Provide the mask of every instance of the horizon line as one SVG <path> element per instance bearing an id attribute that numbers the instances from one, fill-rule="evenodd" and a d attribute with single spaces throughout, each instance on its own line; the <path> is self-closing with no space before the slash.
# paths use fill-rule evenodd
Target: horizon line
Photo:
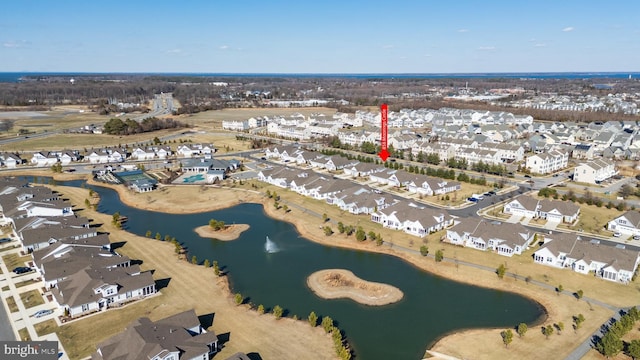
<path id="1" fill-rule="evenodd" d="M 634 71 L 533 71 L 489 72 L 218 72 L 196 71 L 151 71 L 147 72 L 143 71 L 28 71 L 0 71 L 0 73 L 14 73 L 37 74 L 191 74 L 196 75 L 205 74 L 228 75 L 471 75 L 494 74 L 629 74 L 640 73 L 640 70 Z"/>

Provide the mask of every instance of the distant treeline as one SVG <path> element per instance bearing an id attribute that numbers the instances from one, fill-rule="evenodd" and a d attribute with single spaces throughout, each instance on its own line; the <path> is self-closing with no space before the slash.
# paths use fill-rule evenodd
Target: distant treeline
<path id="1" fill-rule="evenodd" d="M 329 106 L 345 112 L 352 112 L 367 106 L 377 106 L 384 102 L 389 103 L 391 111 L 403 108 L 432 108 L 451 107 L 510 112 L 515 114 L 532 115 L 535 119 L 557 121 L 604 121 L 612 119 L 637 119 L 637 117 L 599 112 L 576 112 L 514 108 L 478 102 L 443 101 L 444 97 L 455 94 L 464 89 L 481 93 L 493 89 L 518 88 L 522 90 L 515 98 L 522 99 L 545 93 L 575 96 L 594 95 L 605 96 L 610 92 L 640 93 L 640 81 L 633 79 L 529 79 L 503 78 L 399 78 L 281 77 L 226 77 L 151 75 L 105 75 L 74 76 L 72 83 L 70 76 L 55 76 L 31 78 L 21 83 L 0 83 L 0 106 L 14 107 L 28 106 L 43 109 L 50 106 L 66 104 L 87 105 L 97 112 L 104 114 L 116 112 L 145 112 L 147 103 L 158 93 L 172 93 L 182 106 L 175 111 L 176 115 L 227 108 L 248 107 L 271 107 L 270 100 L 285 100 L 296 101 L 313 99 L 326 100 Z M 109 103 L 114 101 L 141 105 L 121 109 Z M 594 83 L 614 84 L 614 89 L 598 89 Z M 343 106 L 341 100 L 349 101 L 349 106 Z"/>

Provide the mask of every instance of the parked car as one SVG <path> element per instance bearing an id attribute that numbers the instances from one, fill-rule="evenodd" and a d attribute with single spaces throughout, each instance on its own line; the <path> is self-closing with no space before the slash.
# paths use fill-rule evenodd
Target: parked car
<path id="1" fill-rule="evenodd" d="M 13 269 L 13 272 L 16 274 L 20 274 L 27 273 L 33 271 L 33 269 L 29 267 L 25 267 L 23 266 L 21 267 L 17 267 Z"/>
<path id="2" fill-rule="evenodd" d="M 470 197 L 466 199 L 468 200 L 468 201 L 476 203 L 480 200 L 479 199 L 472 197 Z"/>
<path id="3" fill-rule="evenodd" d="M 525 174 L 524 177 L 527 178 L 531 178 L 531 175 L 527 174 Z"/>
<path id="4" fill-rule="evenodd" d="M 612 235 L 615 237 L 620 237 L 621 235 L 621 233 L 620 232 L 616 232 Z"/>
<path id="5" fill-rule="evenodd" d="M 634 235 L 633 238 L 633 240 L 640 240 L 640 235 Z"/>
<path id="6" fill-rule="evenodd" d="M 7 237 L 3 237 L 5 238 L 0 238 L 0 243 L 4 243 L 12 241 L 12 239 Z"/>
<path id="7" fill-rule="evenodd" d="M 41 310 L 36 312 L 33 316 L 37 318 L 43 317 L 44 316 L 49 315 L 53 313 L 53 310 L 49 309 L 45 309 L 47 310 Z"/>

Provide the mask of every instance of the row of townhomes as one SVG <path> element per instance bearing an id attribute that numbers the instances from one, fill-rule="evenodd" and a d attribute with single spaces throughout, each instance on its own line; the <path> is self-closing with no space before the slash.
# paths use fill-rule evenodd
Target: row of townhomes
<path id="1" fill-rule="evenodd" d="M 561 268 L 569 268 L 577 272 L 585 274 L 591 273 L 595 276 L 611 281 L 626 283 L 630 282 L 640 262 L 640 251 L 626 249 L 622 246 L 610 246 L 602 245 L 596 240 L 583 239 L 578 234 L 556 233 L 551 235 L 545 235 L 544 243 L 534 254 L 534 263 Z"/>
<path id="2" fill-rule="evenodd" d="M 409 172 L 402 170 L 395 170 L 371 163 L 362 163 L 357 160 L 350 160 L 339 155 L 328 156 L 313 152 L 306 151 L 294 146 L 277 146 L 266 149 L 265 153 L 268 158 L 281 160 L 286 163 L 294 163 L 300 165 L 306 165 L 312 168 L 330 171 L 339 171 L 354 178 L 363 177 L 374 183 L 382 185 L 388 185 L 400 188 L 404 188 L 409 192 L 428 196 L 441 195 L 459 190 L 461 187 L 459 182 L 447 180 Z"/>
<path id="3" fill-rule="evenodd" d="M 573 181 L 592 184 L 598 184 L 618 174 L 615 165 L 612 161 L 598 158 L 576 166 L 573 173 Z"/>
<path id="4" fill-rule="evenodd" d="M 217 149 L 211 144 L 185 143 L 177 145 L 175 151 L 169 146 L 123 147 L 110 147 L 97 149 L 50 151 L 38 151 L 28 154 L 24 153 L 20 154 L 16 153 L 0 153 L 0 165 L 9 168 L 14 168 L 19 165 L 26 164 L 45 167 L 59 163 L 63 165 L 67 165 L 79 162 L 86 162 L 93 164 L 119 163 L 128 160 L 142 160 L 167 159 L 172 157 L 181 158 L 204 157 L 210 159 Z"/>
<path id="5" fill-rule="evenodd" d="M 544 199 L 539 200 L 527 195 L 521 195 L 509 201 L 504 205 L 503 212 L 509 215 L 514 215 L 530 219 L 539 218 L 544 219 L 550 222 L 563 223 L 567 223 L 574 224 L 580 215 L 580 207 L 572 202 L 556 200 Z"/>
<path id="6" fill-rule="evenodd" d="M 258 175 L 259 180 L 294 191 L 302 195 L 325 201 L 353 214 L 368 214 L 373 222 L 380 223 L 385 227 L 403 231 L 411 235 L 422 237 L 451 225 L 453 221 L 452 217 L 445 211 L 426 207 L 408 202 L 406 203 L 395 199 L 368 186 L 357 184 L 351 181 L 318 174 L 314 172 L 286 167 L 280 167 L 260 171 Z"/>
<path id="7" fill-rule="evenodd" d="M 42 279 L 44 288 L 51 292 L 59 307 L 71 318 L 114 307 L 152 295 L 156 292 L 155 282 L 150 272 L 142 272 L 138 265 L 133 265 L 128 257 L 120 255 L 112 249 L 108 234 L 98 232 L 89 219 L 77 216 L 68 202 L 60 198 L 56 192 L 44 187 L 31 187 L 23 180 L 3 178 L 0 181 L 0 220 L 3 224 L 12 226 L 15 238 L 21 242 L 23 254 L 32 254 L 32 268 L 36 269 Z"/>
<path id="8" fill-rule="evenodd" d="M 396 150 L 411 152 L 411 156 L 437 154 L 441 161 L 453 158 L 472 164 L 480 162 L 497 165 L 510 164 L 540 175 L 551 174 L 567 168 L 571 158 L 577 162 L 604 159 L 620 160 L 625 159 L 640 160 L 640 127 L 636 121 L 615 121 L 586 123 L 564 122 L 551 123 L 534 121 L 531 116 L 518 116 L 510 113 L 443 108 L 438 110 L 424 109 L 405 109 L 388 114 L 388 144 Z M 306 117 L 300 114 L 295 114 L 289 117 L 265 117 L 246 120 L 240 128 L 263 128 L 266 133 L 275 137 L 304 140 L 336 136 L 343 143 L 357 148 L 366 142 L 380 145 L 380 112 L 358 111 L 354 114 L 337 113 L 332 116 L 317 114 Z M 600 182 L 615 175 L 615 164 L 609 168 L 597 171 L 595 183 Z M 227 129 L 237 129 L 237 122 L 227 122 Z M 598 165 L 588 162 L 586 166 L 592 167 Z M 582 182 L 593 182 L 583 177 Z"/>
<path id="9" fill-rule="evenodd" d="M 444 241 L 453 244 L 472 248 L 484 251 L 490 250 L 504 256 L 520 255 L 529 248 L 535 237 L 533 231 L 529 230 L 520 224 L 503 223 L 495 221 L 491 221 L 479 218 L 470 218 L 457 223 L 451 228 L 447 230 Z"/>
<path id="10" fill-rule="evenodd" d="M 327 156 L 305 151 L 293 146 L 276 146 L 266 150 L 267 156 L 284 162 L 304 165 L 300 167 L 284 166 L 262 170 L 258 175 L 259 180 L 321 200 L 354 214 L 368 214 L 371 220 L 388 228 L 399 230 L 414 236 L 423 237 L 431 233 L 445 229 L 446 233 L 443 241 L 483 251 L 490 251 L 509 257 L 522 254 L 536 242 L 537 237 L 534 231 L 518 223 L 512 223 L 470 218 L 457 220 L 445 211 L 406 201 L 398 200 L 367 186 L 335 177 L 331 174 L 313 172 L 309 168 L 330 170 L 356 178 L 363 178 L 372 183 L 417 190 L 430 183 L 416 180 L 416 174 L 393 170 L 369 163 L 363 163 L 334 156 Z M 612 281 L 627 283 L 637 267 L 638 252 L 631 252 L 633 261 L 628 260 L 630 252 L 622 246 L 615 247 L 593 244 L 585 240 L 579 244 L 588 244 L 585 249 L 595 249 L 592 253 L 579 257 L 573 253 L 575 259 L 589 262 L 589 268 L 598 277 Z M 521 195 L 504 203 L 503 213 L 518 218 L 543 219 L 549 222 L 576 224 L 580 215 L 580 207 L 574 203 L 550 199 L 537 199 L 528 195 Z M 610 230 L 640 236 L 640 213 L 633 211 L 611 221 Z M 579 262 L 565 262 L 559 267 L 584 272 Z M 545 265 L 558 266 L 555 261 L 535 261 Z M 459 190 L 459 183 L 451 188 L 445 187 L 445 192 Z M 558 239 L 564 235 L 546 238 L 547 243 L 551 244 L 550 239 Z M 540 249 L 556 246 L 546 244 Z M 435 190 L 424 194 L 436 194 Z M 597 249 L 603 249 L 600 255 Z"/>

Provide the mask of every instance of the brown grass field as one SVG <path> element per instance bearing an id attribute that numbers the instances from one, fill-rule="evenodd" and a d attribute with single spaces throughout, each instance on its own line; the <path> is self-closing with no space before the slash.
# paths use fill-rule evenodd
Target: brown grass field
<path id="1" fill-rule="evenodd" d="M 432 346 L 432 350 L 459 357 L 481 359 L 522 358 L 563 358 L 580 342 L 585 339 L 611 315 L 610 311 L 590 303 L 586 299 L 596 299 L 619 307 L 636 305 L 640 288 L 637 281 L 625 286 L 569 271 L 536 265 L 531 257 L 535 247 L 520 256 L 508 258 L 492 253 L 454 246 L 439 241 L 443 233 L 436 233 L 422 239 L 387 229 L 370 222 L 366 216 L 358 216 L 343 212 L 323 202 L 303 197 L 287 190 L 259 183 L 248 182 L 231 188 L 200 187 L 168 187 L 164 190 L 146 194 L 133 194 L 120 187 L 119 191 L 124 202 L 145 209 L 160 211 L 181 208 L 196 212 L 229 206 L 242 202 L 261 202 L 266 204 L 265 211 L 274 218 L 294 223 L 301 234 L 309 239 L 326 245 L 386 253 L 400 257 L 422 269 L 456 281 L 513 292 L 532 298 L 544 306 L 548 315 L 542 324 L 531 326 L 524 339 L 516 338 L 508 349 L 503 346 L 499 332 L 504 329 L 490 329 L 465 331 L 445 336 Z M 65 346 L 76 355 L 86 355 L 91 352 L 94 344 L 120 330 L 128 320 L 145 314 L 155 319 L 192 307 L 200 314 L 215 311 L 216 315 L 213 327 L 217 333 L 232 332 L 231 340 L 227 345 L 229 349 L 246 352 L 257 351 L 265 358 L 294 358 L 292 354 L 308 354 L 309 342 L 318 347 L 317 354 L 326 354 L 327 358 L 333 358 L 330 340 L 321 333 L 286 318 L 277 322 L 270 316 L 259 316 L 255 312 L 233 305 L 225 284 L 201 267 L 189 264 L 176 258 L 170 244 L 137 237 L 111 227 L 108 216 L 90 211 L 84 215 L 104 224 L 105 230 L 128 242 L 121 250 L 130 257 L 144 259 L 143 268 L 156 270 L 155 278 L 171 277 L 170 286 L 162 290 L 162 295 L 120 309 L 62 326 L 58 332 Z M 585 299 L 579 301 L 569 295 L 560 295 L 527 282 L 510 278 L 500 279 L 492 272 L 482 271 L 448 262 L 436 263 L 433 259 L 404 251 L 398 245 L 416 250 L 425 243 L 432 253 L 441 248 L 446 258 L 462 260 L 495 268 L 502 264 L 507 267 L 507 271 L 555 286 L 562 285 L 567 292 L 583 290 Z M 367 241 L 360 243 L 353 238 L 338 234 L 335 225 L 338 219 L 344 223 L 363 226 L 366 232 L 374 231 L 393 244 L 391 248 Z M 286 355 L 264 337 L 262 331 L 281 334 L 292 331 Z M 61 192 L 79 205 L 88 197 L 88 191 L 80 188 L 60 188 Z M 271 202 L 262 195 L 266 190 L 275 191 L 281 196 L 281 204 L 288 204 L 291 211 L 286 213 L 271 206 Z M 565 331 L 560 335 L 556 333 L 547 340 L 540 332 L 540 326 L 558 323 L 565 323 Z M 332 226 L 336 234 L 326 237 L 320 227 L 323 212 L 333 221 Z M 571 327 L 571 317 L 581 312 L 586 318 L 584 326 L 575 333 Z M 188 300 L 203 295 L 189 294 L 199 288 L 212 303 L 192 302 Z M 81 334 L 93 334 L 80 344 L 75 341 Z M 203 196 L 212 201 L 199 201 Z M 250 339 L 265 339 L 256 343 Z"/>
<path id="2" fill-rule="evenodd" d="M 195 127 L 201 127 L 205 129 L 221 129 L 223 120 L 234 121 L 240 121 L 248 119 L 252 117 L 281 115 L 286 117 L 295 113 L 300 113 L 306 116 L 313 114 L 321 113 L 327 116 L 333 115 L 336 111 L 335 109 L 322 107 L 307 107 L 303 108 L 253 108 L 227 109 L 210 111 L 194 114 L 182 115 L 175 118 Z"/>
<path id="3" fill-rule="evenodd" d="M 26 309 L 27 309 L 40 305 L 44 304 L 44 300 L 39 290 L 31 290 L 26 292 L 20 293 L 20 297 L 23 304 Z"/>
<path id="4" fill-rule="evenodd" d="M 34 324 L 34 328 L 38 336 L 43 336 L 52 333 L 59 327 L 54 319 L 49 319 L 44 321 Z"/>
<path id="5" fill-rule="evenodd" d="M 22 328 L 18 330 L 18 333 L 20 337 L 21 341 L 31 341 L 28 331 L 26 328 Z"/>

